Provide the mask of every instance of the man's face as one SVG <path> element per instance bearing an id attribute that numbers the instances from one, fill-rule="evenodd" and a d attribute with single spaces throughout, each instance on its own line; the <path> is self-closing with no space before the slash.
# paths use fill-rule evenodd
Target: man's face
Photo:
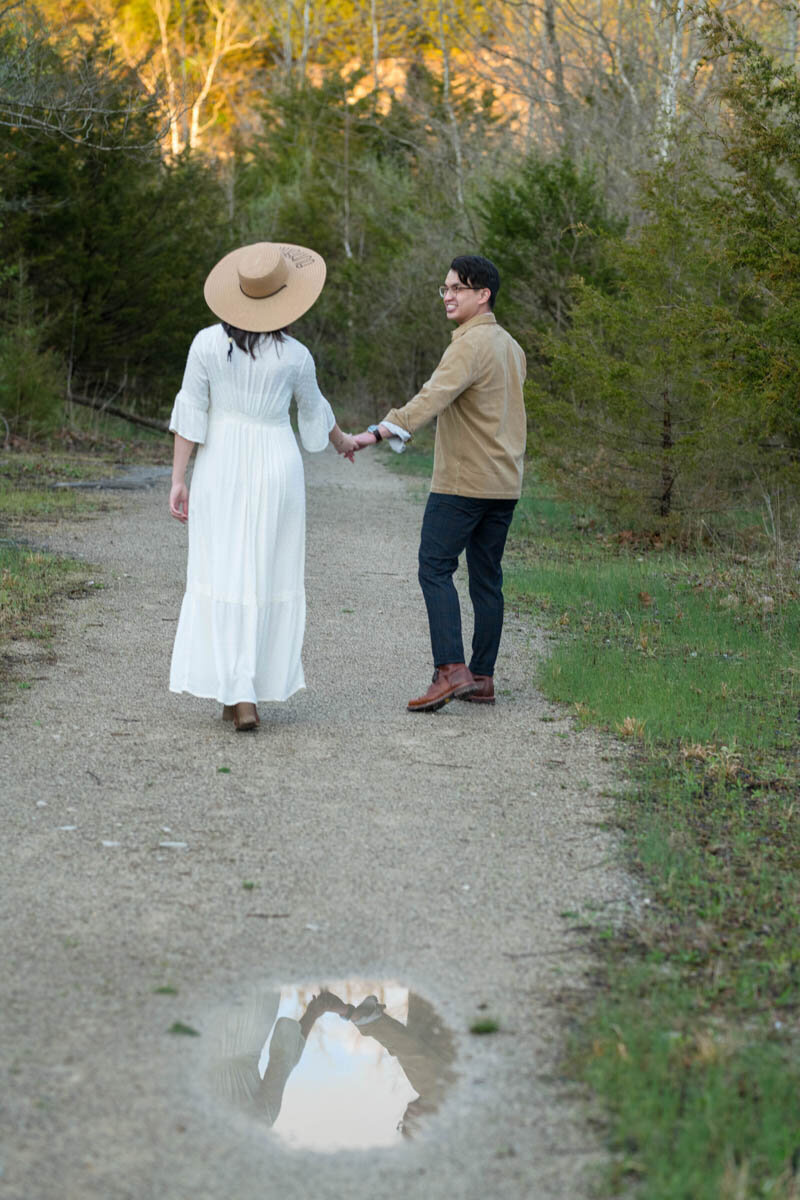
<path id="1" fill-rule="evenodd" d="M 480 313 L 491 311 L 489 305 L 489 300 L 491 293 L 490 288 L 483 288 L 476 290 L 472 290 L 462 283 L 456 271 L 451 269 L 447 274 L 445 280 L 445 287 L 452 290 L 445 291 L 444 304 L 447 317 L 460 325 L 464 323 Z"/>

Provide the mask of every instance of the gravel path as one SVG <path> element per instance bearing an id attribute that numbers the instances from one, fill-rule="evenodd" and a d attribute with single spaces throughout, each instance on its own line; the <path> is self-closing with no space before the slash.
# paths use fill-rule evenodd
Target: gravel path
<path id="1" fill-rule="evenodd" d="M 0 726 L 2 928 L 0 1196 L 21 1200 L 228 1200 L 373 1198 L 495 1200 L 580 1200 L 598 1148 L 585 1124 L 576 1091 L 557 1075 L 565 1012 L 558 993 L 585 985 L 587 963 L 579 921 L 563 916 L 588 904 L 625 905 L 631 895 L 603 826 L 618 771 L 615 748 L 546 703 L 530 682 L 541 644 L 535 631 L 510 612 L 496 676 L 501 695 L 494 710 L 456 702 L 435 714 L 407 714 L 404 704 L 429 682 L 429 642 L 415 566 L 422 494 L 365 454 L 352 467 L 329 452 L 308 459 L 307 689 L 285 705 L 264 705 L 257 735 L 236 735 L 213 703 L 168 694 L 168 663 L 185 571 L 185 531 L 167 516 L 165 487 L 125 495 L 117 510 L 48 533 L 49 545 L 96 562 L 107 589 L 65 604 L 55 664 L 31 669 L 40 678 L 9 707 Z M 204 1058 L 214 1017 L 257 987 L 346 979 L 396 979 L 425 997 L 456 1036 L 458 1079 L 420 1137 L 392 1150 L 319 1154 L 281 1149 L 263 1129 L 227 1110 L 209 1091 Z M 477 1016 L 496 1016 L 502 1032 L 478 1039 L 467 1031 Z M 200 1038 L 169 1035 L 176 1020 L 199 1030 Z"/>

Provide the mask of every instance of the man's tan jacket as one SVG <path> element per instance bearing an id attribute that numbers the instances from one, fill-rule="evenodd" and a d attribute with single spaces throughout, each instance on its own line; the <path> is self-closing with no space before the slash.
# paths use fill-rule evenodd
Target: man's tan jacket
<path id="1" fill-rule="evenodd" d="M 416 396 L 403 407 L 391 410 L 383 420 L 412 433 L 438 416 L 431 492 L 492 499 L 519 498 L 521 490 L 524 452 L 526 441 L 526 417 L 523 396 L 526 362 L 523 350 L 497 322 L 493 313 L 481 313 L 457 328 L 435 371 Z"/>

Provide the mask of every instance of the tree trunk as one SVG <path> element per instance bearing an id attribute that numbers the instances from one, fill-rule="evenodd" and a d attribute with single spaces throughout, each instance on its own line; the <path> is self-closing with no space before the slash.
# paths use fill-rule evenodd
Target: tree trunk
<path id="1" fill-rule="evenodd" d="M 661 101 L 661 141 L 659 151 L 662 160 L 668 159 L 677 113 L 677 92 L 681 66 L 681 40 L 685 18 L 686 0 L 678 0 L 671 15 L 672 27 L 667 74 Z"/>
<path id="2" fill-rule="evenodd" d="M 140 416 L 93 398 L 69 393 L 66 399 L 70 402 L 92 408 L 102 413 L 118 417 L 135 424 L 162 432 L 169 432 L 169 421 Z"/>
<path id="3" fill-rule="evenodd" d="M 552 65 L 555 100 L 558 109 L 560 130 L 562 134 L 564 152 L 569 153 L 571 146 L 570 126 L 568 108 L 568 97 L 565 83 L 561 50 L 557 35 L 555 7 L 554 0 L 545 0 L 544 10 L 545 26 L 545 33 Z"/>
<path id="4" fill-rule="evenodd" d="M 659 499 L 659 513 L 661 517 L 666 518 L 670 515 L 672 500 L 672 493 L 675 479 L 672 458 L 673 443 L 671 400 L 669 389 L 665 388 L 662 397 L 663 406 L 662 413 L 661 458 L 661 493 Z"/>
<path id="5" fill-rule="evenodd" d="M 787 51 L 789 61 L 793 66 L 797 58 L 798 40 L 798 12 L 796 8 L 789 8 L 786 13 L 788 29 L 788 44 Z"/>
<path id="6" fill-rule="evenodd" d="M 380 52 L 379 45 L 379 28 L 376 7 L 376 0 L 370 0 L 370 15 L 372 39 L 372 55 L 373 87 L 377 102 L 379 86 Z"/>
<path id="7" fill-rule="evenodd" d="M 302 15 L 302 41 L 299 65 L 299 75 L 301 85 L 305 81 L 310 39 L 310 7 L 309 0 L 304 0 Z"/>
<path id="8" fill-rule="evenodd" d="M 154 8 L 158 24 L 162 58 L 167 89 L 167 95 L 169 110 L 169 122 L 170 148 L 173 156 L 179 155 L 182 149 L 177 98 L 177 91 L 172 69 L 171 50 L 168 25 L 170 13 L 170 0 L 156 0 Z"/>
<path id="9" fill-rule="evenodd" d="M 461 135 L 456 114 L 452 102 L 449 43 L 446 28 L 444 6 L 446 0 L 438 0 L 438 12 L 442 59 L 442 88 L 443 102 L 450 131 L 450 138 L 455 161 L 455 173 L 456 197 L 459 209 L 474 236 L 471 219 L 466 207 L 464 181 L 465 176 Z"/>
<path id="10" fill-rule="evenodd" d="M 351 213 L 350 208 L 350 111 L 346 90 L 343 94 L 344 150 L 343 207 L 343 247 L 347 259 L 351 259 L 353 255 L 350 238 Z"/>

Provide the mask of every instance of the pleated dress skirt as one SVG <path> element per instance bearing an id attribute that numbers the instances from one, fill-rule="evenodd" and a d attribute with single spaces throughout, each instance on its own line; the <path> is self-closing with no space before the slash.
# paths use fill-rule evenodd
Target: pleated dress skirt
<path id="1" fill-rule="evenodd" d="M 228 410 L 214 412 L 211 408 L 206 441 L 198 450 L 190 487 L 187 580 L 172 656 L 169 689 L 232 704 L 239 702 L 283 701 L 305 685 L 301 659 L 305 622 L 304 564 L 305 554 L 305 495 L 303 463 L 288 416 L 272 421 Z"/>

